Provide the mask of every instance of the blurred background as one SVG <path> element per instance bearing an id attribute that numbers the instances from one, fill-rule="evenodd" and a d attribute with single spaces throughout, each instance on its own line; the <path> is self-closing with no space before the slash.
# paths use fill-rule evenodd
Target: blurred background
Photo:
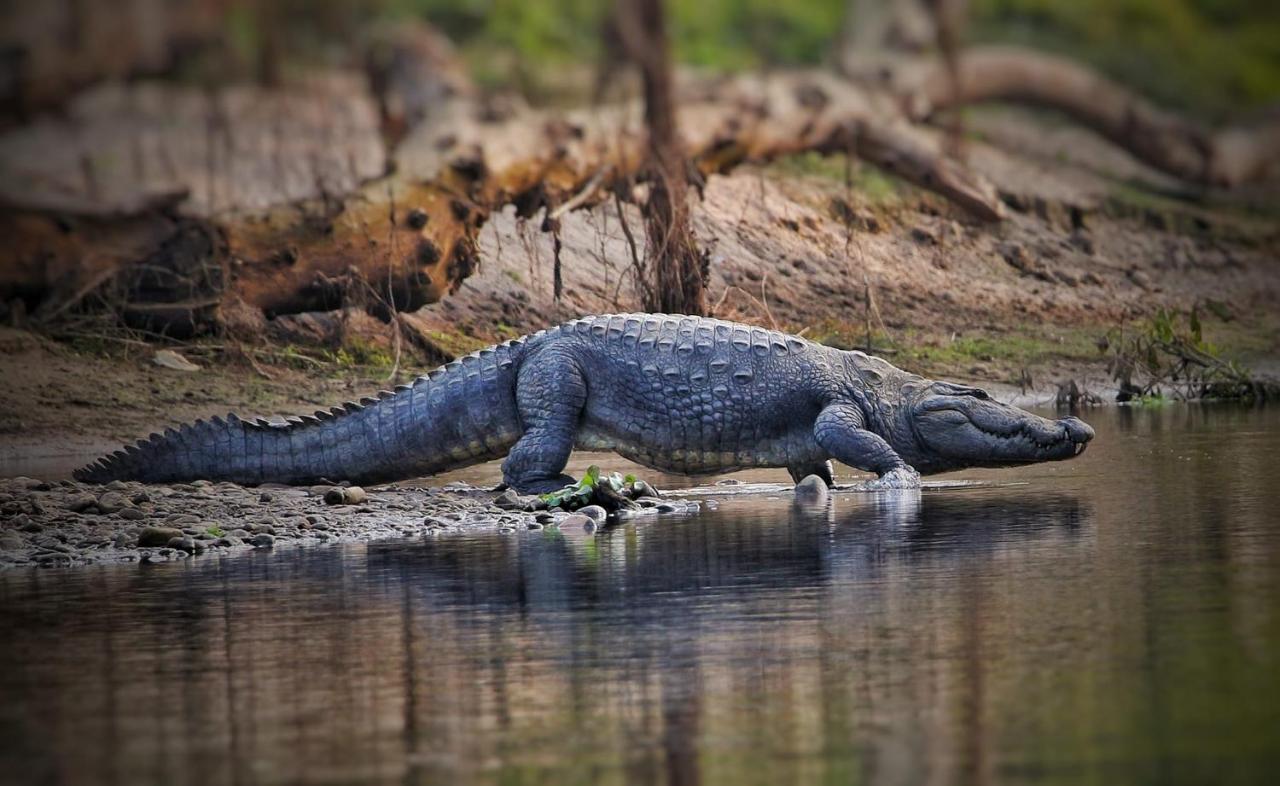
<path id="1" fill-rule="evenodd" d="M 8 122 L 55 102 L 94 79 L 159 75 L 198 83 L 277 79 L 293 70 L 347 64 L 360 43 L 359 34 L 372 26 L 427 21 L 455 43 L 471 78 L 485 89 L 516 89 L 536 102 L 572 98 L 591 82 L 588 70 L 610 51 L 603 32 L 612 4 L 587 0 L 284 0 L 273 2 L 238 2 L 231 0 L 117 0 L 109 3 L 12 0 L 2 8 L 0 83 Z M 964 40 L 974 43 L 1018 43 L 1082 59 L 1163 104 L 1217 119 L 1266 104 L 1280 95 L 1280 5 L 1262 0 L 970 0 L 964 3 Z M 926 21 L 927 3 L 862 0 L 801 0 L 783 3 L 760 0 L 667 0 L 674 56 L 682 64 L 721 71 L 830 63 L 859 41 L 859 28 L 883 25 L 886 6 L 907 8 L 896 36 L 908 48 L 932 48 Z"/>

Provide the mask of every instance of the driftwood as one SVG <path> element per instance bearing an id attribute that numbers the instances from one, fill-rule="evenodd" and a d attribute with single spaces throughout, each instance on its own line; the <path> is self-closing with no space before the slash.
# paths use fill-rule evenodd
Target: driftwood
<path id="1" fill-rule="evenodd" d="M 954 76 L 942 61 L 923 58 L 847 58 L 844 71 L 863 80 L 875 82 L 897 95 L 906 115 L 918 122 L 959 106 L 995 101 L 1037 106 L 1057 110 L 1093 130 L 1153 168 L 1191 184 L 1234 187 L 1274 176 L 1280 156 L 1280 116 L 1274 111 L 1252 122 L 1212 129 L 1153 104 L 1077 61 L 1016 47 L 989 47 L 968 48 L 958 59 Z"/>

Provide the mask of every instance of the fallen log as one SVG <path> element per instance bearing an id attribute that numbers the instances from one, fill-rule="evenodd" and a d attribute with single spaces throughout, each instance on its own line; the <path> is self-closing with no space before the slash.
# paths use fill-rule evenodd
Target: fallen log
<path id="1" fill-rule="evenodd" d="M 955 107 L 993 101 L 1025 104 L 1057 110 L 1094 131 L 1153 168 L 1189 183 L 1232 188 L 1275 175 L 1280 157 L 1280 115 L 1273 112 L 1249 122 L 1214 129 L 1157 106 L 1078 61 L 1021 48 L 992 46 L 970 48 L 962 53 L 954 79 L 942 61 L 914 58 L 879 65 L 876 78 L 899 96 L 907 116 L 920 121 Z M 850 67 L 859 74 L 868 74 L 867 62 Z"/>
<path id="2" fill-rule="evenodd" d="M 0 168 L 11 175 L 0 195 L 10 206 L 0 218 L 22 240 L 0 251 L 0 296 L 32 298 L 36 315 L 55 315 L 87 297 L 110 298 L 117 309 L 156 330 L 183 333 L 243 320 L 362 304 L 383 318 L 435 301 L 455 289 L 479 265 L 475 233 L 492 212 L 510 204 L 526 219 L 568 205 L 587 206 L 609 198 L 639 180 L 648 143 L 638 102 L 570 112 L 519 111 L 496 118 L 468 94 L 458 94 L 408 133 L 391 155 L 382 150 L 372 101 L 345 80 L 330 80 L 287 94 L 255 88 L 246 94 L 179 96 L 146 83 L 88 104 L 107 109 L 100 116 L 87 109 L 39 130 L 25 129 L 0 137 Z M 853 152 L 944 196 L 986 221 L 1002 215 L 994 190 L 959 165 L 943 159 L 930 138 L 896 118 L 895 106 L 829 74 L 804 72 L 701 82 L 679 92 L 677 112 L 691 158 L 705 174 L 802 151 Z M 140 168 L 84 167 L 77 162 L 130 160 L 127 141 L 149 128 L 155 156 L 139 155 Z M 172 118 L 154 125 L 154 110 L 134 114 L 119 107 L 172 105 Z M 167 244 L 191 251 L 192 235 L 206 236 L 205 253 L 160 254 Z M 43 156 L 40 140 L 57 139 L 57 156 Z M 156 281 L 168 278 L 176 290 L 166 294 Z M 199 314 L 183 308 L 199 302 Z M 231 102 L 245 111 L 225 111 Z"/>

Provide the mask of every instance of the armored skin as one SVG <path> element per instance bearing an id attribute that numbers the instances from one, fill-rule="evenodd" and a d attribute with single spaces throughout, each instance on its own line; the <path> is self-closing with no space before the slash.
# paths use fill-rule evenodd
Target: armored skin
<path id="1" fill-rule="evenodd" d="M 311 416 L 274 421 L 212 418 L 154 435 L 75 472 L 78 480 L 168 482 L 203 479 L 251 485 L 268 482 L 300 484 L 342 480 L 368 484 L 425 476 L 502 457 L 504 482 L 525 494 L 558 489 L 573 480 L 562 473 L 573 448 L 606 449 L 651 468 L 691 475 L 723 473 L 751 467 L 786 467 L 795 480 L 815 473 L 831 484 L 831 458 L 876 474 L 881 487 L 909 487 L 919 484 L 919 475 L 975 466 L 1000 466 L 1071 458 L 1082 452 L 1094 431 L 1076 417 L 1050 420 L 995 401 L 979 389 L 921 378 L 864 353 L 838 350 L 782 333 L 710 318 L 644 314 L 589 316 L 473 353 L 393 390 Z"/>

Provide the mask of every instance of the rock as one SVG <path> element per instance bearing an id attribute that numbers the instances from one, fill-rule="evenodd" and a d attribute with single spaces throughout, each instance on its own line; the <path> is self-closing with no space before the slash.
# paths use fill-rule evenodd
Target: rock
<path id="1" fill-rule="evenodd" d="M 24 523 L 20 524 L 17 528 L 24 532 L 31 533 L 38 533 L 44 531 L 44 526 L 33 520 L 28 520 Z"/>
<path id="2" fill-rule="evenodd" d="M 67 500 L 65 507 L 70 511 L 79 513 L 88 511 L 91 508 L 95 507 L 97 503 L 97 499 L 91 494 L 78 494 Z"/>
<path id="3" fill-rule="evenodd" d="M 579 509 L 578 514 L 586 516 L 596 522 L 600 523 L 606 520 L 608 513 L 604 508 L 598 505 L 589 505 Z"/>
<path id="4" fill-rule="evenodd" d="M 15 551 L 23 548 L 24 542 L 22 538 L 13 533 L 5 533 L 0 536 L 0 551 Z"/>
<path id="5" fill-rule="evenodd" d="M 660 498 L 661 494 L 650 484 L 642 480 L 638 480 L 633 483 L 631 488 L 633 498 L 637 499 L 646 498 Z"/>
<path id="6" fill-rule="evenodd" d="M 158 350 L 153 356 L 152 360 L 155 365 L 173 370 L 187 372 L 200 371 L 200 366 L 193 363 L 175 351 L 166 349 L 164 350 Z"/>
<path id="7" fill-rule="evenodd" d="M 119 511 L 119 517 L 124 520 L 131 521 L 140 521 L 146 519 L 146 514 L 136 508 L 126 508 Z"/>
<path id="8" fill-rule="evenodd" d="M 795 487 L 795 501 L 800 503 L 819 504 L 827 501 L 829 493 L 826 483 L 819 476 L 811 474 L 802 479 Z"/>
<path id="9" fill-rule="evenodd" d="M 525 505 L 519 494 L 513 489 L 507 489 L 500 494 L 494 499 L 493 504 L 497 507 L 504 510 L 523 510 Z"/>
<path id="10" fill-rule="evenodd" d="M 151 547 L 166 546 L 171 539 L 184 537 L 180 530 L 166 527 L 145 527 L 138 536 L 137 546 L 142 547 Z"/>
<path id="11" fill-rule="evenodd" d="M 1132 268 L 1126 273 L 1133 283 L 1142 289 L 1148 291 L 1152 290 L 1154 285 L 1150 277 L 1143 271 L 1136 268 Z"/>
<path id="12" fill-rule="evenodd" d="M 597 526 L 596 521 L 589 517 L 579 512 L 571 514 L 560 520 L 559 524 L 560 530 L 579 530 L 592 533 L 596 530 Z"/>
<path id="13" fill-rule="evenodd" d="M 917 226 L 911 229 L 909 234 L 912 240 L 921 245 L 937 245 L 938 240 L 935 234 L 925 227 Z"/>
<path id="14" fill-rule="evenodd" d="M 273 501 L 273 496 L 268 492 L 260 492 L 259 499 L 259 503 L 269 503 Z"/>
<path id="15" fill-rule="evenodd" d="M 196 549 L 196 544 L 193 538 L 186 535 L 172 538 L 165 544 L 169 548 L 180 550 L 189 553 L 193 553 Z"/>
<path id="16" fill-rule="evenodd" d="M 368 498 L 367 493 L 362 487 L 352 486 L 350 487 L 334 487 L 327 490 L 324 494 L 324 503 L 331 505 L 356 504 L 365 502 Z"/>
<path id="17" fill-rule="evenodd" d="M 275 536 L 265 533 L 255 535 L 249 542 L 256 548 L 273 548 L 275 541 Z"/>
<path id="18" fill-rule="evenodd" d="M 678 507 L 670 503 L 662 503 L 656 506 L 657 513 L 671 513 L 680 511 Z"/>
<path id="19" fill-rule="evenodd" d="M 105 514 L 109 514 L 117 512 L 127 508 L 132 507 L 132 503 L 123 494 L 113 491 L 104 494 L 99 497 L 96 502 L 96 506 L 99 512 Z"/>
<path id="20" fill-rule="evenodd" d="M 109 491 L 123 491 L 127 490 L 128 486 L 124 481 L 118 480 L 113 480 L 106 484 L 104 488 Z"/>
<path id="21" fill-rule="evenodd" d="M 138 538 L 133 532 L 127 531 L 118 532 L 113 541 L 115 547 L 120 549 L 131 548 L 138 545 Z"/>

